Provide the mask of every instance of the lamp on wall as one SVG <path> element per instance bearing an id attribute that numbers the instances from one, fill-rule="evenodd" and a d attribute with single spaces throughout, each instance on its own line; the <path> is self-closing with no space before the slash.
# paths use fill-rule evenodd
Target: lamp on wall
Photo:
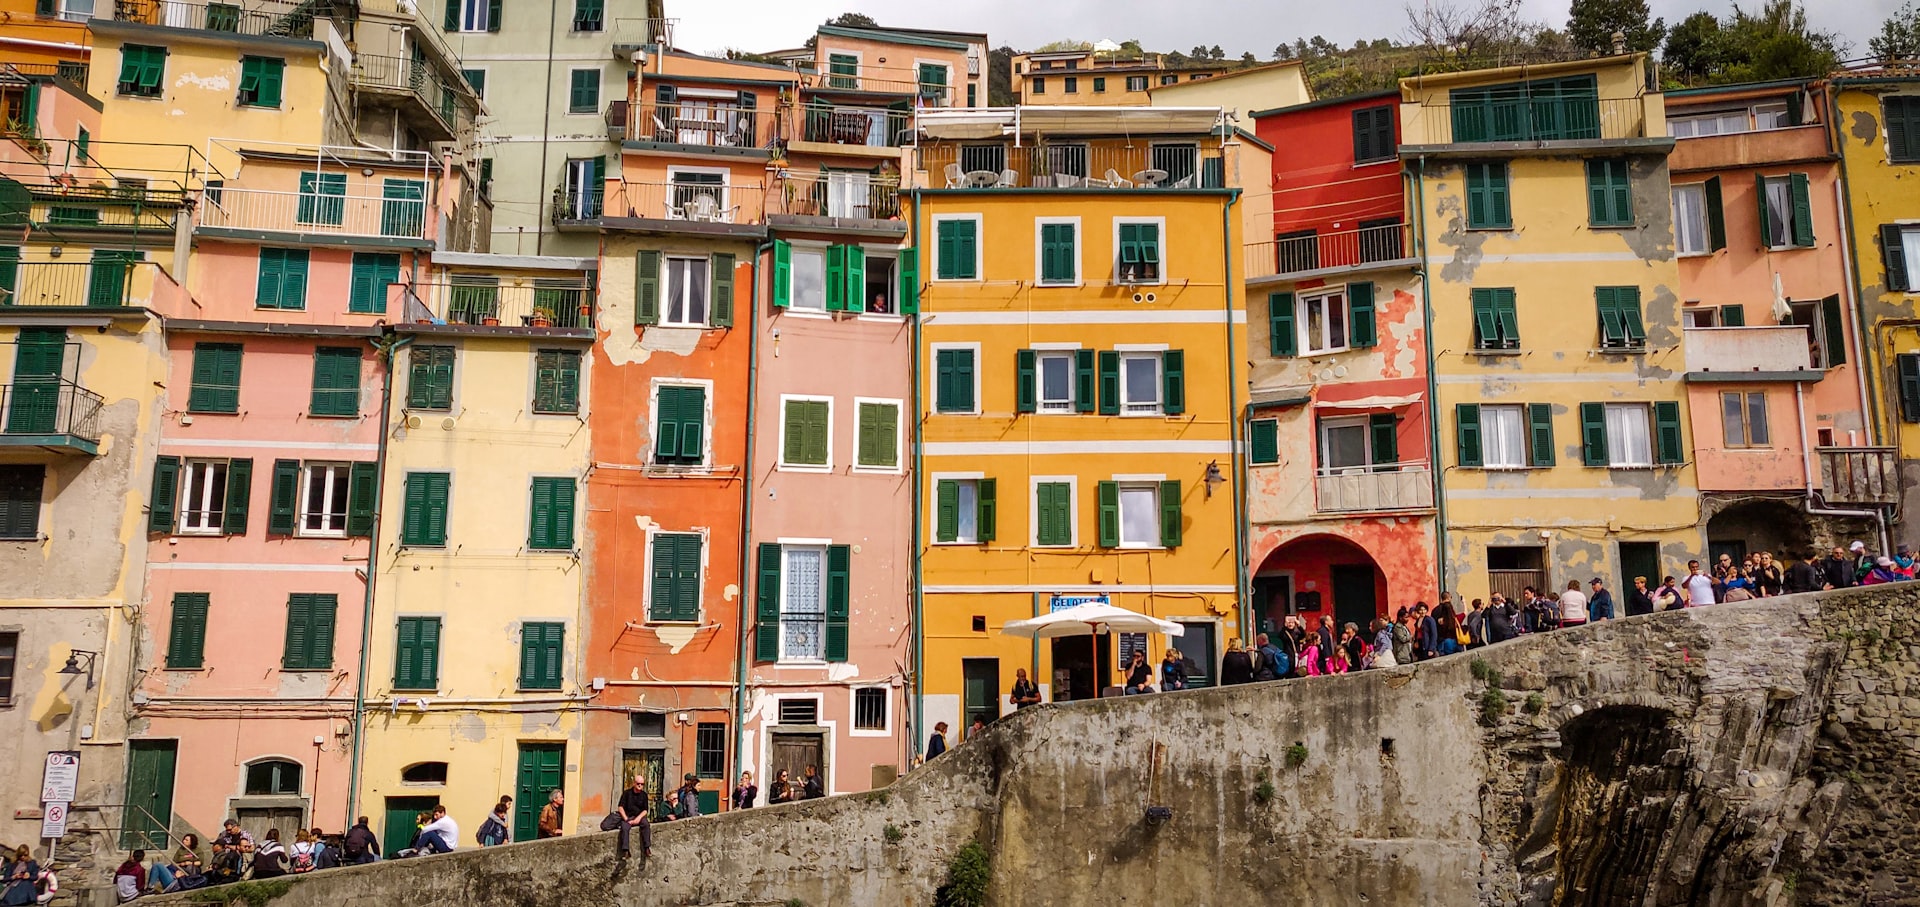
<path id="1" fill-rule="evenodd" d="M 82 650 L 71 650 L 65 664 L 58 673 L 64 675 L 79 675 L 84 673 L 87 679 L 86 689 L 90 691 L 94 685 L 94 667 L 98 652 Z M 80 664 L 80 659 L 84 656 L 86 660 L 84 670 Z"/>
<path id="2" fill-rule="evenodd" d="M 1203 481 L 1205 486 L 1206 498 L 1210 499 L 1216 485 L 1226 481 L 1220 470 L 1217 460 L 1213 460 L 1207 466 Z"/>

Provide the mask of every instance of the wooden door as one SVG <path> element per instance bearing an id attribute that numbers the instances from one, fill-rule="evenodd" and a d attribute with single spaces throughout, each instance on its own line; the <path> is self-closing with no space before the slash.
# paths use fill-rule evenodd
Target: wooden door
<path id="1" fill-rule="evenodd" d="M 963 728 L 971 727 L 973 720 L 979 718 L 990 724 L 1000 716 L 999 671 L 998 659 L 992 658 L 963 659 L 963 687 L 964 711 L 962 717 Z"/>
<path id="2" fill-rule="evenodd" d="M 806 767 L 813 766 L 824 776 L 828 768 L 824 759 L 824 749 L 822 737 L 817 734 L 777 734 L 772 735 L 772 757 L 769 775 L 761 783 L 769 785 L 780 769 L 786 769 L 795 798 L 802 792 Z"/>
<path id="3" fill-rule="evenodd" d="M 537 838 L 539 816 L 549 801 L 550 792 L 562 787 L 565 743 L 522 743 L 519 747 L 518 767 L 514 809 L 514 842 L 527 841 Z M 563 818 L 562 829 L 566 827 Z"/>
<path id="4" fill-rule="evenodd" d="M 136 740 L 130 742 L 126 806 L 121 843 L 121 849 L 163 850 L 167 848 L 177 757 L 177 742 L 170 740 L 158 741 Z"/>
<path id="5" fill-rule="evenodd" d="M 381 842 L 383 858 L 391 859 L 398 851 L 412 847 L 419 828 L 419 816 L 423 813 L 429 813 L 439 802 L 438 797 L 387 797 Z"/>
<path id="6" fill-rule="evenodd" d="M 618 789 L 621 793 L 629 788 L 633 777 L 638 774 L 645 778 L 649 801 L 649 813 L 654 820 L 665 821 L 664 793 L 666 789 L 665 774 L 665 752 L 660 749 L 623 749 Z M 614 797 L 616 801 L 620 794 L 616 793 Z"/>
<path id="7" fill-rule="evenodd" d="M 1347 623 L 1354 623 L 1365 633 L 1371 622 L 1379 615 L 1376 596 L 1375 571 L 1371 565 L 1333 565 L 1330 569 L 1330 584 L 1332 588 L 1334 617 L 1338 628 Z"/>

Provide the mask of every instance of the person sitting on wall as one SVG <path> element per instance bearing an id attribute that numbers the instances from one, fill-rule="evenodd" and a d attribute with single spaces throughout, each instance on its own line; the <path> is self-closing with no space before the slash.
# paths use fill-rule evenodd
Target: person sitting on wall
<path id="1" fill-rule="evenodd" d="M 457 846 L 458 832 L 457 823 L 452 819 L 444 805 L 435 805 L 431 813 L 431 821 L 421 828 L 412 848 L 395 856 L 411 856 L 454 852 Z"/>

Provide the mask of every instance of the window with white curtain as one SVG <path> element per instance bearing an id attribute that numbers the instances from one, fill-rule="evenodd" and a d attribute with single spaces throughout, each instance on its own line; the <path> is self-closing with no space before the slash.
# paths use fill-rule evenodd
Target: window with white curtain
<path id="1" fill-rule="evenodd" d="M 1649 466 L 1653 464 L 1649 420 L 1649 409 L 1647 404 L 1606 404 L 1605 412 L 1608 452 L 1611 466 L 1620 467 Z"/>
<path id="2" fill-rule="evenodd" d="M 1704 254 L 1710 251 L 1703 185 L 1698 183 L 1672 186 L 1672 201 L 1677 253 L 1683 255 Z"/>
<path id="3" fill-rule="evenodd" d="M 193 460 L 186 463 L 181 473 L 181 495 L 179 511 L 179 532 L 189 534 L 218 534 L 222 529 L 226 504 L 228 461 Z"/>
<path id="4" fill-rule="evenodd" d="M 784 547 L 783 552 L 784 562 L 782 575 L 784 586 L 781 608 L 781 661 L 819 661 L 824 659 L 825 595 L 825 549 L 817 547 Z"/>
<path id="5" fill-rule="evenodd" d="M 1122 484 L 1119 490 L 1120 528 L 1121 547 L 1159 547 L 1161 543 L 1159 500 L 1159 486 L 1155 484 Z"/>
<path id="6" fill-rule="evenodd" d="M 1523 468 L 1528 466 L 1526 432 L 1522 406 L 1517 405 L 1492 405 L 1480 407 L 1481 432 L 1483 451 L 1483 465 L 1487 468 Z"/>

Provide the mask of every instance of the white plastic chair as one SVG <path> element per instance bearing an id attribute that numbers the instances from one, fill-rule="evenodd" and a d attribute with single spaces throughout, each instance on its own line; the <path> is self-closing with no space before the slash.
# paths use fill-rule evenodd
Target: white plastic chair
<path id="1" fill-rule="evenodd" d="M 1012 169 L 1004 169 L 1000 171 L 998 183 L 996 187 L 1002 188 L 1009 187 L 1014 187 L 1018 185 L 1018 175 L 1016 171 Z"/>
<path id="2" fill-rule="evenodd" d="M 944 175 L 946 183 L 945 188 L 951 189 L 964 188 L 966 184 L 966 175 L 964 170 L 958 163 L 950 163 L 944 167 Z"/>
<path id="3" fill-rule="evenodd" d="M 1130 189 L 1135 187 L 1134 182 L 1120 175 L 1116 170 L 1110 168 L 1106 170 L 1105 181 L 1108 187 L 1113 188 L 1125 188 Z"/>

